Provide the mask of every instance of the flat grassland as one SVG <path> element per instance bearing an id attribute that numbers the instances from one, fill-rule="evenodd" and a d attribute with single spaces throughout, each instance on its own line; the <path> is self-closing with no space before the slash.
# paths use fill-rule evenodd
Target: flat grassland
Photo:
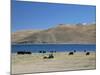
<path id="1" fill-rule="evenodd" d="M 46 54 L 38 53 L 33 53 L 30 55 L 19 55 L 12 53 L 12 54 L 11 58 L 12 56 L 11 66 L 12 70 L 12 74 L 17 74 L 26 73 L 30 73 L 45 72 L 58 71 L 62 71 L 77 70 L 91 69 L 95 69 L 96 67 L 96 57 L 95 52 L 90 52 L 90 55 L 85 56 L 87 55 L 83 52 L 77 52 L 73 54 L 75 55 L 68 55 L 68 52 L 58 52 L 53 54 L 54 56 L 54 58 L 50 59 L 43 59 L 44 56 L 47 56 L 51 53 L 44 53 Z"/>

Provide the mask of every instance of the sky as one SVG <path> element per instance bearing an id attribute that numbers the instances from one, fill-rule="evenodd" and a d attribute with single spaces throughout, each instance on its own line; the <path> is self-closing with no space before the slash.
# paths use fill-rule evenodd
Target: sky
<path id="1" fill-rule="evenodd" d="M 30 2 L 20 1 L 12 0 L 11 11 L 11 22 L 12 32 L 13 32 L 21 30 L 32 30 L 32 29 L 34 30 L 39 29 L 39 30 L 43 29 L 47 29 L 55 26 L 59 24 L 70 24 L 85 23 L 92 23 L 96 21 L 96 8 L 95 6 L 85 5 L 81 5 L 69 4 L 65 4 L 51 3 L 35 2 Z"/>

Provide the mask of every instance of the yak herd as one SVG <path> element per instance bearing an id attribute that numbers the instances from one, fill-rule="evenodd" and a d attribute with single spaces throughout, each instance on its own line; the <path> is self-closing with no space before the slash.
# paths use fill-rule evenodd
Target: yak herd
<path id="1" fill-rule="evenodd" d="M 28 54 L 32 54 L 32 52 L 24 51 L 18 51 L 17 54 L 20 55 Z"/>
<path id="2" fill-rule="evenodd" d="M 17 55 L 31 55 L 33 53 L 29 51 L 19 51 L 18 50 Z M 50 54 L 48 56 L 44 56 L 43 59 L 53 59 L 54 58 L 54 54 L 52 54 L 57 52 L 55 51 L 50 51 Z M 68 55 L 74 55 L 76 52 L 76 50 L 73 51 L 68 53 Z M 87 52 L 85 49 L 84 52 L 86 56 L 90 55 L 90 52 Z M 43 53 L 43 54 L 47 52 L 45 51 L 39 51 L 39 53 Z"/>

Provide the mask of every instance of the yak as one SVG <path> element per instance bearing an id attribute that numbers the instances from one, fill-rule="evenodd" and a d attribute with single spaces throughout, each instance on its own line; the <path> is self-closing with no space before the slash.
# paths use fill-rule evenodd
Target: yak
<path id="1" fill-rule="evenodd" d="M 29 54 L 33 54 L 31 52 L 19 51 L 16 53 L 19 55 Z"/>
<path id="2" fill-rule="evenodd" d="M 69 55 L 73 55 L 74 53 L 73 52 L 69 52 L 68 56 Z"/>
<path id="3" fill-rule="evenodd" d="M 47 56 L 44 56 L 43 59 L 50 59 L 54 58 L 53 54 L 49 54 L 48 58 Z"/>
<path id="4" fill-rule="evenodd" d="M 91 54 L 89 53 L 91 52 L 88 52 L 87 51 L 86 56 Z"/>

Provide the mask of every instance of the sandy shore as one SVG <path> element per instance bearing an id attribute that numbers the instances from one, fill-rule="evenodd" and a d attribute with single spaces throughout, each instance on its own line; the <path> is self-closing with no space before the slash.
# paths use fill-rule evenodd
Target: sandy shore
<path id="1" fill-rule="evenodd" d="M 54 53 L 54 58 L 52 59 L 43 59 L 44 56 L 49 56 L 47 55 L 51 53 L 42 54 L 38 53 L 34 53 L 30 55 L 22 55 L 12 54 L 12 67 L 11 65 L 12 70 L 12 74 L 26 73 L 30 73 L 43 72 L 58 71 L 63 71 L 67 70 L 65 71 L 73 70 L 77 70 L 84 69 L 82 70 L 87 69 L 95 69 L 96 67 L 96 63 L 95 65 L 96 61 L 95 52 L 91 52 L 90 55 L 86 56 L 84 52 L 77 52 L 73 55 L 68 55 L 68 53 L 60 52 L 56 52 L 58 53 Z"/>

